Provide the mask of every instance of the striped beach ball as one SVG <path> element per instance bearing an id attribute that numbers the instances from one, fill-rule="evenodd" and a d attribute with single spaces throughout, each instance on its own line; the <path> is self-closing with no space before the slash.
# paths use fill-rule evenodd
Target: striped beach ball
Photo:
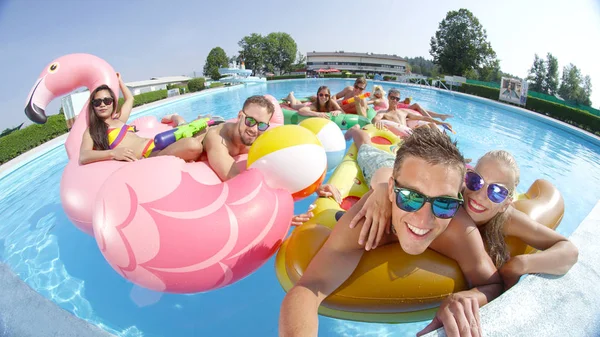
<path id="1" fill-rule="evenodd" d="M 314 117 L 305 120 L 298 124 L 299 125 L 313 132 L 317 137 L 323 146 L 325 150 L 327 158 L 327 170 L 329 171 L 335 169 L 341 162 L 346 151 L 346 142 L 343 133 L 337 124 L 330 120 L 323 118 Z"/>
<path id="2" fill-rule="evenodd" d="M 327 170 L 327 158 L 325 150 L 316 136 L 306 128 L 296 125 L 284 125 L 269 130 L 257 138 L 249 150 L 247 164 L 248 169 L 256 168 L 262 172 L 268 185 L 273 188 L 280 188 L 288 190 L 294 199 L 298 200 L 308 196 L 316 191 L 323 181 Z"/>

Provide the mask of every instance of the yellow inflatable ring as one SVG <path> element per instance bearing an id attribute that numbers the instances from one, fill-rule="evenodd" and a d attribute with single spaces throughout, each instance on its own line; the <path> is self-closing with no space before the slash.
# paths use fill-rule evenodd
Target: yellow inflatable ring
<path id="1" fill-rule="evenodd" d="M 349 279 L 325 300 L 318 311 L 321 315 L 348 320 L 385 323 L 399 323 L 429 320 L 433 318 L 441 301 L 453 292 L 467 290 L 467 284 L 456 262 L 430 249 L 417 256 L 405 254 L 398 245 L 386 245 L 365 253 L 356 269 Z M 313 211 L 315 215 L 309 222 L 295 229 L 282 245 L 276 257 L 276 274 L 283 288 L 287 293 L 300 278 L 314 256 L 326 240 L 336 222 L 336 215 L 340 216 L 343 209 L 334 201 L 328 198 L 319 198 Z M 560 223 L 564 210 L 564 202 L 558 190 L 546 180 L 536 180 L 527 192 L 516 197 L 515 207 L 544 225 L 553 229 Z M 329 181 L 340 189 L 343 198 L 357 200 L 369 190 L 356 161 L 356 147 L 352 145 L 341 164 L 336 168 Z M 378 130 L 370 124 L 364 128 L 372 137 L 379 137 L 389 140 L 389 144 L 373 144 L 377 147 L 393 153 L 400 139 L 387 130 Z M 508 236 L 507 241 L 512 255 L 536 252 L 533 248 L 514 238 Z M 348 208 L 354 202 L 347 202 L 344 208 Z"/>

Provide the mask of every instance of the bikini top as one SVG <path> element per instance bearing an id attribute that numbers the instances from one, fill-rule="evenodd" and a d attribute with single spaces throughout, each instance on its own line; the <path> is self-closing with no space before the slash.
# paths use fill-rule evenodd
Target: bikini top
<path id="1" fill-rule="evenodd" d="M 119 129 L 120 128 L 109 128 L 107 131 L 108 142 L 111 150 L 117 147 L 124 138 L 127 132 L 137 132 L 135 125 L 131 125 L 125 124 Z"/>

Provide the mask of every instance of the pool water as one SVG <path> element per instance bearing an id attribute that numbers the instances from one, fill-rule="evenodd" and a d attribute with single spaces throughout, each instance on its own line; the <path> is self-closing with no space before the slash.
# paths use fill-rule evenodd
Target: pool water
<path id="1" fill-rule="evenodd" d="M 239 336 L 277 336 L 279 308 L 285 294 L 275 276 L 273 258 L 252 275 L 228 287 L 210 292 L 191 295 L 179 295 L 156 293 L 136 286 L 119 276 L 104 259 L 92 237 L 80 232 L 67 218 L 60 205 L 59 189 L 62 172 L 67 162 L 64 146 L 59 146 L 0 179 L 0 258 L 31 287 L 63 308 L 119 336 Z M 568 237 L 591 210 L 600 196 L 600 145 L 542 121 L 491 105 L 430 90 L 393 84 L 401 90 L 402 97 L 409 96 L 429 110 L 454 115 L 448 121 L 458 133 L 453 136 L 466 157 L 476 159 L 491 149 L 506 149 L 514 154 L 521 169 L 521 183 L 517 191 L 524 192 L 538 178 L 549 180 L 559 188 L 565 200 L 565 216 L 557 231 Z M 176 112 L 188 120 L 204 114 L 218 115 L 228 118 L 235 116 L 248 96 L 256 94 L 270 94 L 280 99 L 293 90 L 298 98 L 314 94 L 318 86 L 326 84 L 334 94 L 353 81 L 312 79 L 277 82 L 237 88 L 173 102 L 147 110 L 135 116 L 151 115 L 158 116 Z M 425 322 L 397 325 L 359 323 L 320 317 L 319 336 L 395 336 L 414 335 L 429 323 Z M 316 197 L 312 196 L 295 204 L 296 214 L 304 212 Z M 386 91 L 392 86 L 388 83 L 382 83 Z"/>

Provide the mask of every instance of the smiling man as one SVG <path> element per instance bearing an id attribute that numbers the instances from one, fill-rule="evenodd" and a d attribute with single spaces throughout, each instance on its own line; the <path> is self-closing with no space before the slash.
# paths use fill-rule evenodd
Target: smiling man
<path id="1" fill-rule="evenodd" d="M 251 146 L 258 137 L 269 128 L 269 124 L 274 112 L 274 105 L 266 98 L 258 95 L 249 97 L 244 103 L 242 110 L 238 111 L 238 122 L 228 122 L 213 126 L 205 130 L 200 132 L 194 136 L 200 144 L 202 150 L 197 160 L 207 159 L 212 168 L 223 182 L 234 177 L 240 173 L 240 171 L 235 163 L 234 157 L 243 154 L 247 154 Z"/>
<path id="2" fill-rule="evenodd" d="M 502 284 L 499 274 L 485 251 L 481 238 L 475 229 L 449 225 L 463 203 L 460 193 L 465 173 L 465 160 L 448 136 L 428 128 L 419 128 L 403 142 L 398 151 L 384 191 L 393 205 L 391 216 L 392 231 L 383 237 L 381 245 L 397 243 L 407 254 L 418 255 L 431 248 L 457 261 L 472 289 L 454 294 L 442 302 L 434 320 L 421 334 L 443 325 L 448 336 L 480 336 L 479 307 L 499 295 L 502 290 Z M 360 221 L 358 226 L 350 228 L 349 223 L 356 216 L 372 193 L 383 193 L 380 188 L 366 194 L 339 220 L 326 242 L 315 256 L 299 281 L 286 295 L 283 301 L 280 314 L 279 329 L 281 336 L 316 336 L 318 328 L 318 309 L 323 300 L 347 280 L 357 267 L 366 249 L 358 242 L 364 221 Z"/>

